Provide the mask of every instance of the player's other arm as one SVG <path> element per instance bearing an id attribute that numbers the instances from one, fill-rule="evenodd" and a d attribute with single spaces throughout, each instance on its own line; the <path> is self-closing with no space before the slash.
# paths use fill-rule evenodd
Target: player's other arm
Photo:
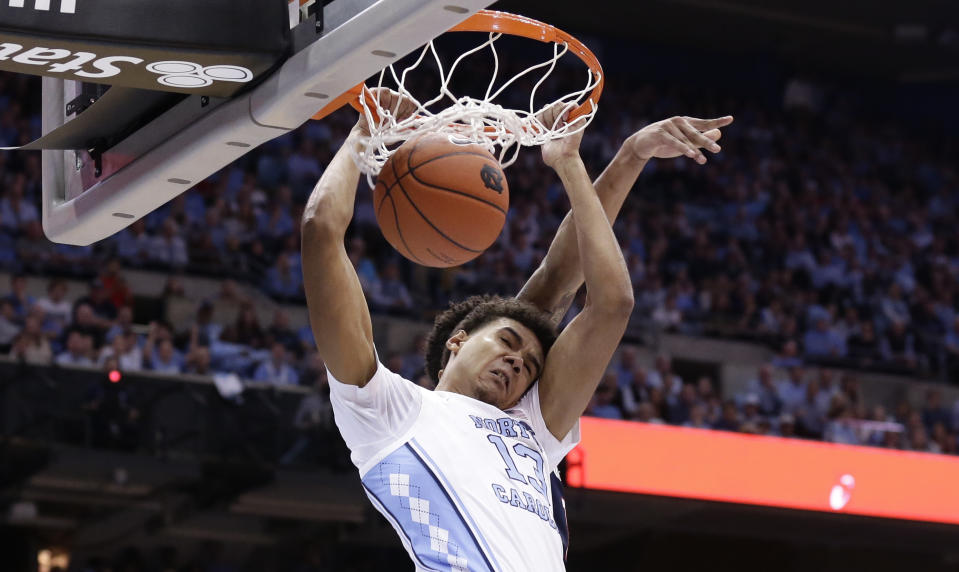
<path id="1" fill-rule="evenodd" d="M 667 158 L 685 155 L 701 164 L 707 161 L 700 148 L 715 152 L 720 151 L 715 142 L 721 137 L 720 128 L 732 123 L 732 116 L 707 120 L 689 117 L 674 117 L 648 125 L 628 138 L 603 172 L 594 182 L 595 191 L 609 220 L 615 221 L 627 195 L 650 158 Z M 559 323 L 567 311 L 575 294 L 584 281 L 572 212 L 562 222 L 544 260 L 520 292 L 519 297 L 550 313 L 555 323 Z"/>
<path id="2" fill-rule="evenodd" d="M 345 233 L 352 217 L 360 172 L 350 156 L 349 145 L 355 145 L 355 137 L 363 133 L 362 119 L 327 167 L 307 202 L 301 224 L 302 242 L 302 262 L 305 291 L 311 324 L 319 354 L 334 377 L 341 382 L 361 386 L 365 385 L 375 373 L 377 366 L 373 343 L 371 319 L 366 301 L 357 275 L 349 259 L 344 245 Z"/>
<path id="3" fill-rule="evenodd" d="M 543 145 L 543 160 L 557 172 L 570 199 L 576 242 L 588 293 L 584 309 L 561 334 L 548 353 L 539 385 L 540 405 L 547 426 L 556 439 L 562 439 L 572 428 L 586 407 L 607 366 L 623 334 L 633 306 L 632 287 L 626 265 L 602 204 L 596 194 L 578 150 L 582 133 Z"/>

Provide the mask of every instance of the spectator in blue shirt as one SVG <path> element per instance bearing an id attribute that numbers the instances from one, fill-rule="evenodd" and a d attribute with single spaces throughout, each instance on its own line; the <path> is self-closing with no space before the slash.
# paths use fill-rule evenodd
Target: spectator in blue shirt
<path id="1" fill-rule="evenodd" d="M 781 410 L 782 405 L 773 376 L 773 367 L 769 364 L 764 364 L 758 369 L 756 378 L 750 381 L 747 387 L 748 393 L 755 394 L 759 399 L 758 405 L 759 411 L 762 415 L 770 417 L 778 416 Z"/>
<path id="2" fill-rule="evenodd" d="M 586 414 L 591 416 L 609 419 L 622 419 L 623 415 L 621 410 L 615 403 L 617 388 L 617 383 L 615 373 L 608 372 L 598 387 L 587 409 Z"/>
<path id="3" fill-rule="evenodd" d="M 286 347 L 278 341 L 273 343 L 271 348 L 270 357 L 259 364 L 252 378 L 256 381 L 271 383 L 277 385 L 297 385 L 299 381 L 297 373 L 290 364 Z"/>
<path id="4" fill-rule="evenodd" d="M 778 394 L 783 406 L 783 411 L 794 414 L 801 405 L 805 399 L 806 393 L 806 383 L 804 379 L 804 369 L 798 366 L 788 368 L 788 379 L 781 382 L 778 386 Z"/>
<path id="5" fill-rule="evenodd" d="M 276 260 L 276 264 L 267 270 L 265 281 L 265 287 L 270 294 L 280 299 L 292 299 L 299 298 L 301 294 L 302 282 L 302 275 L 291 263 L 290 254 L 285 252 L 279 254 Z"/>
<path id="6" fill-rule="evenodd" d="M 17 324 L 22 325 L 35 302 L 34 298 L 26 293 L 26 276 L 15 274 L 10 276 L 10 294 L 4 297 L 12 305 L 14 313 L 14 319 Z"/>
<path id="7" fill-rule="evenodd" d="M 847 354 L 845 344 L 841 336 L 830 327 L 829 321 L 825 318 L 819 318 L 816 322 L 814 328 L 807 331 L 804 337 L 803 343 L 806 354 L 812 356 L 843 357 Z"/>
<path id="8" fill-rule="evenodd" d="M 14 235 L 19 235 L 23 230 L 25 225 L 30 222 L 39 220 L 39 214 L 38 210 L 31 201 L 25 199 L 26 176 L 21 173 L 11 175 L 6 187 L 6 191 L 0 201 L 0 229 Z"/>

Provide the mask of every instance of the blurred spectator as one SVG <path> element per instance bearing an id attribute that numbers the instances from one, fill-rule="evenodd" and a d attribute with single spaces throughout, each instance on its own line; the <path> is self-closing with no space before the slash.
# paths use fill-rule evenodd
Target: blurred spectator
<path id="1" fill-rule="evenodd" d="M 788 379 L 778 384 L 778 393 L 779 399 L 782 404 L 783 411 L 794 414 L 804 401 L 806 397 L 806 382 L 804 378 L 805 373 L 802 367 L 794 366 L 787 370 Z"/>
<path id="2" fill-rule="evenodd" d="M 2 199 L 0 197 L 0 230 L 7 232 L 15 236 L 20 234 L 28 223 L 39 220 L 39 213 L 33 202 L 24 198 L 24 194 L 27 180 L 25 175 L 21 173 L 8 175 L 5 185 L 6 189 Z"/>
<path id="3" fill-rule="evenodd" d="M 143 353 L 137 342 L 137 335 L 133 332 L 128 330 L 115 336 L 109 346 L 104 346 L 100 353 L 98 364 L 102 366 L 109 360 L 112 359 L 116 361 L 118 369 L 129 372 L 138 371 L 142 369 L 144 364 Z"/>
<path id="4" fill-rule="evenodd" d="M 634 378 L 635 373 L 635 369 L 638 365 L 636 348 L 628 345 L 622 345 L 619 351 L 618 359 L 614 363 L 615 365 L 613 370 L 617 378 L 617 384 L 621 387 L 625 387 L 631 384 Z"/>
<path id="5" fill-rule="evenodd" d="M 829 411 L 821 408 L 823 401 L 818 379 L 812 378 L 806 384 L 806 392 L 803 400 L 797 407 L 794 412 L 797 422 L 797 431 L 801 436 L 814 439 L 821 439 L 823 435 L 825 416 Z"/>
<path id="6" fill-rule="evenodd" d="M 902 289 L 898 283 L 892 283 L 889 288 L 886 295 L 881 299 L 880 306 L 881 312 L 887 324 L 908 324 L 910 320 L 910 314 L 908 306 L 902 297 Z"/>
<path id="7" fill-rule="evenodd" d="M 94 364 L 92 357 L 93 344 L 92 337 L 75 329 L 68 333 L 67 338 L 65 351 L 56 356 L 55 362 L 61 366 L 83 366 L 92 367 Z"/>
<path id="8" fill-rule="evenodd" d="M 780 399 L 776 385 L 773 379 L 773 370 L 770 364 L 765 364 L 757 370 L 757 377 L 749 382 L 747 386 L 748 392 L 757 396 L 759 412 L 765 416 L 773 417 L 778 415 L 782 407 L 782 403 Z"/>
<path id="9" fill-rule="evenodd" d="M 137 267 L 146 265 L 150 258 L 150 253 L 154 242 L 153 238 L 147 231 L 145 220 L 141 218 L 134 222 L 128 227 L 122 230 L 111 239 L 115 245 L 116 255 L 125 263 Z"/>
<path id="10" fill-rule="evenodd" d="M 853 412 L 845 397 L 837 394 L 832 399 L 823 436 L 826 441 L 837 443 L 842 443 L 852 445 L 859 445 L 859 439 L 852 422 L 853 418 Z"/>
<path id="11" fill-rule="evenodd" d="M 607 372 L 598 387 L 587 409 L 587 415 L 609 419 L 622 419 L 623 415 L 621 410 L 614 402 L 616 398 L 616 393 L 618 389 L 615 373 Z"/>
<path id="12" fill-rule="evenodd" d="M 778 417 L 778 428 L 777 432 L 780 436 L 789 438 L 796 437 L 795 428 L 795 419 L 792 414 L 784 413 Z"/>
<path id="13" fill-rule="evenodd" d="M 96 327 L 100 329 L 104 332 L 112 326 L 112 322 L 116 319 L 118 310 L 111 299 L 102 280 L 98 278 L 89 282 L 89 289 L 87 295 L 80 298 L 74 302 L 74 323 L 77 319 L 77 314 L 79 306 L 86 305 L 91 309 L 95 318 Z"/>
<path id="14" fill-rule="evenodd" d="M 15 247 L 16 257 L 26 271 L 34 273 L 43 273 L 50 264 L 52 258 L 51 243 L 44 235 L 41 223 L 36 219 L 25 224 L 23 234 L 16 240 Z"/>
<path id="15" fill-rule="evenodd" d="M 21 329 L 17 322 L 16 312 L 12 301 L 6 298 L 0 300 L 0 351 L 5 353 L 9 351 L 14 340 L 19 334 Z"/>
<path id="16" fill-rule="evenodd" d="M 943 406 L 941 390 L 933 388 L 926 391 L 926 401 L 921 413 L 923 424 L 931 434 L 935 425 L 941 424 L 945 427 L 949 426 L 951 419 L 950 412 Z"/>
<path id="17" fill-rule="evenodd" d="M 111 342 L 115 337 L 132 331 L 133 327 L 133 310 L 132 306 L 123 306 L 118 309 L 116 320 L 113 324 L 107 331 L 105 335 L 105 339 L 107 343 Z"/>
<path id="18" fill-rule="evenodd" d="M 401 279 L 399 264 L 395 261 L 389 261 L 384 268 L 379 286 L 372 294 L 370 302 L 374 308 L 384 311 L 397 312 L 403 313 L 413 308 L 413 300 L 405 284 Z"/>
<path id="19" fill-rule="evenodd" d="M 741 425 L 748 424 L 757 429 L 760 421 L 764 419 L 759 410 L 760 402 L 759 395 L 752 393 L 748 393 L 743 400 L 741 419 Z M 756 432 L 755 430 L 750 432 Z"/>
<path id="20" fill-rule="evenodd" d="M 297 334 L 293 330 L 290 324 L 290 317 L 288 312 L 278 307 L 274 312 L 272 321 L 266 332 L 267 337 L 271 342 L 277 342 L 283 344 L 289 351 L 299 352 Z"/>
<path id="21" fill-rule="evenodd" d="M 909 439 L 909 448 L 914 451 L 921 452 L 938 452 L 938 443 L 929 441 L 928 435 L 925 427 L 921 426 L 910 432 Z"/>
<path id="22" fill-rule="evenodd" d="M 160 326 L 152 322 L 148 336 L 143 348 L 143 361 L 147 368 L 157 373 L 172 374 L 178 374 L 184 371 L 184 358 L 176 349 L 169 334 L 165 335 L 159 334 Z"/>
<path id="23" fill-rule="evenodd" d="M 122 271 L 119 258 L 111 258 L 107 263 L 104 269 L 100 272 L 98 277 L 105 291 L 107 297 L 116 309 L 125 306 L 129 306 L 133 304 L 133 295 L 127 283 Z"/>
<path id="24" fill-rule="evenodd" d="M 32 314 L 27 318 L 23 329 L 14 340 L 10 352 L 11 357 L 22 360 L 32 364 L 39 364 L 43 365 L 51 363 L 53 356 L 51 346 L 42 329 L 42 317 Z M 2 317 L 0 317 L 0 324 L 2 324 Z"/>
<path id="25" fill-rule="evenodd" d="M 266 336 L 260 325 L 259 319 L 252 304 L 241 306 L 234 324 L 226 328 L 220 333 L 219 338 L 224 341 L 242 345 L 255 349 L 260 349 L 264 347 L 266 342 Z M 198 314 L 198 324 L 202 333 L 205 324 L 199 322 Z M 212 317 L 212 305 L 209 311 Z"/>
<path id="26" fill-rule="evenodd" d="M 189 262 L 189 258 L 186 243 L 180 232 L 178 225 L 172 218 L 167 218 L 162 224 L 159 235 L 153 238 L 149 245 L 148 255 L 151 263 L 165 267 L 171 267 L 177 269 L 186 267 Z"/>
<path id="27" fill-rule="evenodd" d="M 683 426 L 702 429 L 708 429 L 713 428 L 706 418 L 706 407 L 701 403 L 695 403 L 690 411 L 689 419 L 683 423 Z"/>
<path id="28" fill-rule="evenodd" d="M 714 386 L 711 378 L 707 376 L 701 376 L 697 384 L 697 392 L 706 409 L 706 421 L 709 423 L 715 423 L 720 417 L 722 413 L 722 401 Z"/>
<path id="29" fill-rule="evenodd" d="M 222 325 L 213 322 L 214 306 L 209 300 L 202 300 L 197 309 L 195 325 L 197 333 L 198 343 L 209 346 L 221 338 L 224 329 Z M 235 333 L 230 335 L 236 335 Z"/>
<path id="30" fill-rule="evenodd" d="M 932 432 L 932 439 L 935 443 L 937 448 L 937 452 L 945 454 L 957 454 L 957 436 L 950 434 L 946 424 L 940 422 L 933 425 Z"/>
<path id="31" fill-rule="evenodd" d="M 699 403 L 696 386 L 691 383 L 683 384 L 678 395 L 667 396 L 667 418 L 670 424 L 679 425 L 685 424 L 690 418 L 692 409 Z"/>
<path id="32" fill-rule="evenodd" d="M 203 345 L 196 345 L 191 348 L 186 358 L 184 372 L 196 375 L 204 375 L 208 376 L 213 374 L 214 372 L 211 366 L 211 358 L 210 347 Z"/>
<path id="33" fill-rule="evenodd" d="M 622 396 L 624 413 L 631 416 L 636 414 L 639 404 L 644 401 L 648 401 L 650 397 L 650 389 L 648 385 L 648 377 L 646 369 L 640 366 L 635 366 L 631 376 L 627 385 L 619 387 Z"/>
<path id="34" fill-rule="evenodd" d="M 868 366 L 884 360 L 884 356 L 878 339 L 875 334 L 874 324 L 871 320 L 865 319 L 860 324 L 859 331 L 850 336 L 847 341 L 848 355 L 863 366 Z"/>
<path id="35" fill-rule="evenodd" d="M 799 355 L 799 349 L 798 344 L 795 340 L 791 339 L 783 343 L 780 353 L 772 360 L 772 366 L 786 369 L 804 365 L 803 361 Z"/>
<path id="36" fill-rule="evenodd" d="M 263 382 L 271 383 L 275 385 L 297 385 L 299 381 L 297 374 L 290 364 L 287 349 L 281 342 L 275 341 L 271 348 L 270 357 L 259 364 L 253 376 L 253 380 Z"/>
<path id="37" fill-rule="evenodd" d="M 677 308 L 677 299 L 674 293 L 670 293 L 666 297 L 661 305 L 657 306 L 653 312 L 652 319 L 658 326 L 667 331 L 673 332 L 677 331 L 683 320 L 682 312 Z"/>
<path id="38" fill-rule="evenodd" d="M 110 326 L 110 322 L 96 316 L 91 306 L 85 302 L 74 306 L 74 317 L 71 326 L 65 331 L 78 330 L 89 336 L 94 346 L 101 345 L 106 329 Z"/>
<path id="39" fill-rule="evenodd" d="M 275 264 L 268 269 L 265 278 L 264 287 L 269 294 L 280 300 L 290 300 L 302 298 L 301 294 L 303 279 L 299 267 L 292 264 L 290 259 L 295 255 L 284 252 L 278 255 Z"/>
<path id="40" fill-rule="evenodd" d="M 719 420 L 714 423 L 713 428 L 718 430 L 731 431 L 739 431 L 741 425 L 740 416 L 735 401 L 728 400 L 723 403 L 722 410 L 722 414 Z"/>
<path id="41" fill-rule="evenodd" d="M 10 293 L 3 298 L 11 303 L 14 313 L 14 321 L 18 324 L 22 325 L 31 308 L 35 302 L 34 298 L 26 293 L 26 288 L 27 284 L 25 276 L 20 274 L 14 274 L 10 276 Z"/>
<path id="42" fill-rule="evenodd" d="M 806 354 L 812 356 L 823 356 L 836 358 L 846 356 L 846 351 L 845 342 L 839 334 L 831 328 L 828 318 L 822 317 L 816 320 L 814 329 L 808 330 L 805 335 L 803 344 Z"/>
<path id="43" fill-rule="evenodd" d="M 892 323 L 886 333 L 881 340 L 880 347 L 881 353 L 885 361 L 897 364 L 908 369 L 914 369 L 917 364 L 914 336 L 908 329 L 904 322 L 897 321 Z"/>
<path id="44" fill-rule="evenodd" d="M 290 213 L 292 204 L 292 196 L 289 187 L 280 187 L 275 193 L 273 200 L 268 209 L 260 212 L 257 216 L 257 230 L 260 236 L 277 242 L 284 237 L 293 233 L 295 226 Z"/>
<path id="45" fill-rule="evenodd" d="M 47 285 L 47 295 L 37 301 L 36 305 L 42 309 L 45 317 L 44 330 L 55 337 L 62 333 L 65 328 L 70 324 L 73 312 L 73 304 L 66 299 L 67 289 L 67 282 L 62 279 L 51 279 Z"/>
<path id="46" fill-rule="evenodd" d="M 655 424 L 665 424 L 664 420 L 660 417 L 659 412 L 653 404 L 649 402 L 641 402 L 638 407 L 636 414 L 633 420 L 640 422 Z"/>
<path id="47" fill-rule="evenodd" d="M 647 373 L 647 384 L 651 387 L 661 389 L 666 395 L 677 394 L 681 391 L 683 380 L 677 375 L 673 373 L 671 357 L 665 354 L 661 354 L 657 356 L 655 363 L 655 369 Z"/>

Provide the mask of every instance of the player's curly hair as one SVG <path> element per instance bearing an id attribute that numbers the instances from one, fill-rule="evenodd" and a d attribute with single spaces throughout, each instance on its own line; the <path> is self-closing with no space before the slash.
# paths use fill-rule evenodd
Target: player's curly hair
<path id="1" fill-rule="evenodd" d="M 447 363 L 450 353 L 446 346 L 446 342 L 456 331 L 463 330 L 468 333 L 498 318 L 505 317 L 515 320 L 530 329 L 538 339 L 546 355 L 557 338 L 557 329 L 547 313 L 528 302 L 514 298 L 507 298 L 491 295 L 471 296 L 463 301 L 453 303 L 435 319 L 434 326 L 428 337 L 425 360 L 425 369 L 427 374 L 435 383 L 439 383 L 439 372 Z"/>

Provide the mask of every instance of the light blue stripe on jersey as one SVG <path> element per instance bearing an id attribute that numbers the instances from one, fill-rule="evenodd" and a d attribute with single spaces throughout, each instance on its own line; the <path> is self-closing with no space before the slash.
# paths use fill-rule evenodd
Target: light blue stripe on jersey
<path id="1" fill-rule="evenodd" d="M 406 537 L 418 563 L 424 568 L 455 572 L 464 571 L 493 571 L 492 565 L 467 525 L 466 520 L 456 507 L 437 477 L 418 454 L 407 444 L 388 455 L 367 472 L 362 481 L 365 489 Z"/>
<path id="2" fill-rule="evenodd" d="M 467 523 L 473 533 L 473 537 L 477 539 L 482 543 L 482 547 L 489 558 L 494 569 L 501 569 L 493 556 L 493 552 L 483 535 L 479 533 L 479 528 L 475 523 L 454 489 L 446 479 L 437 464 L 421 446 L 416 439 L 412 439 L 409 443 L 410 447 L 432 472 L 453 502 L 459 513 L 466 517 Z"/>

